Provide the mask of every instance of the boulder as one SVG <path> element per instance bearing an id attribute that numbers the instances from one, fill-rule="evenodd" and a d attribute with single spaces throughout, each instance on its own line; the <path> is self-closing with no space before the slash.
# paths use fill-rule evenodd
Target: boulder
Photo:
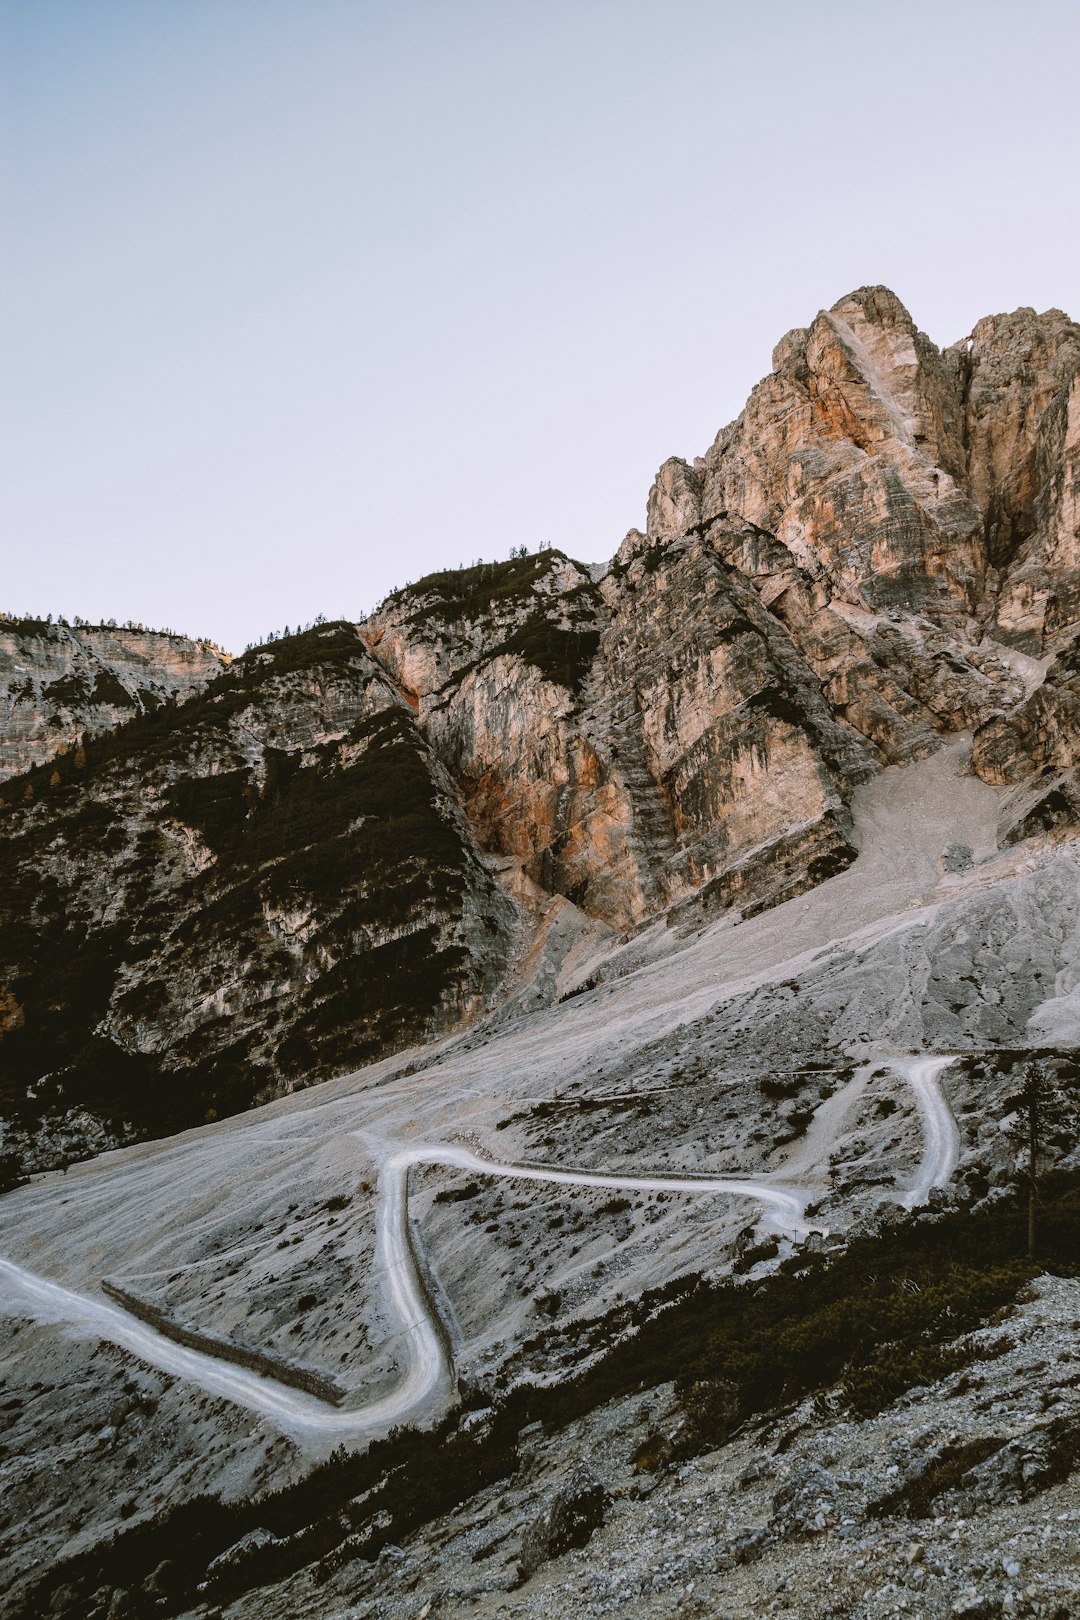
<path id="1" fill-rule="evenodd" d="M 519 1558 L 519 1574 L 523 1582 L 545 1563 L 574 1548 L 583 1547 L 604 1520 L 610 1498 L 608 1493 L 589 1465 L 580 1459 L 574 1466 L 568 1478 L 545 1502 L 537 1515 L 524 1531 Z"/>

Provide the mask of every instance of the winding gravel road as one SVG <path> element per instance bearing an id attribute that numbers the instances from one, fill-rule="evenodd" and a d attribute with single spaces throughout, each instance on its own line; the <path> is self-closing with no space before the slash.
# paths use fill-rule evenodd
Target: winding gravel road
<path id="1" fill-rule="evenodd" d="M 959 1156 L 960 1143 L 957 1125 L 940 1086 L 939 1077 L 952 1060 L 948 1058 L 893 1059 L 893 1067 L 905 1076 L 914 1092 L 922 1120 L 925 1142 L 924 1155 L 914 1182 L 901 1200 L 909 1210 L 926 1201 L 931 1190 L 945 1187 L 951 1179 Z"/>
<path id="2" fill-rule="evenodd" d="M 566 1186 L 590 1186 L 622 1191 L 750 1198 L 763 1206 L 768 1225 L 798 1240 L 811 1230 L 804 1217 L 808 1195 L 788 1181 L 761 1179 L 644 1176 L 493 1162 L 464 1146 L 420 1143 L 391 1150 L 380 1165 L 375 1264 L 384 1277 L 389 1309 L 400 1325 L 406 1373 L 387 1395 L 357 1410 L 343 1409 L 208 1352 L 183 1346 L 114 1305 L 64 1287 L 0 1258 L 0 1279 L 5 1299 L 26 1309 L 38 1320 L 56 1322 L 118 1345 L 148 1363 L 263 1416 L 295 1438 L 357 1440 L 377 1435 L 452 1389 L 453 1370 L 440 1325 L 419 1272 L 413 1251 L 408 1211 L 408 1175 L 412 1166 L 438 1164 L 483 1175 Z M 910 1209 L 950 1179 L 959 1152 L 958 1132 L 938 1080 L 950 1058 L 893 1057 L 890 1064 L 911 1084 L 923 1123 L 926 1145 L 919 1173 L 903 1200 Z"/>
<path id="3" fill-rule="evenodd" d="M 0 1258 L 0 1276 L 6 1300 L 22 1303 L 36 1320 L 67 1325 L 82 1333 L 119 1345 L 150 1365 L 190 1382 L 210 1393 L 263 1414 L 287 1432 L 299 1430 L 335 1432 L 324 1420 L 345 1415 L 320 1400 L 205 1352 L 186 1348 L 112 1304 L 67 1288 Z"/>
<path id="4" fill-rule="evenodd" d="M 438 1164 L 486 1175 L 569 1186 L 597 1186 L 619 1190 L 744 1196 L 764 1204 L 770 1224 L 799 1238 L 810 1229 L 803 1220 L 804 1196 L 759 1182 L 732 1179 L 641 1177 L 495 1163 L 462 1146 L 418 1143 L 394 1152 L 381 1164 L 376 1239 L 376 1270 L 384 1276 L 388 1305 L 405 1343 L 406 1374 L 388 1395 L 357 1410 L 343 1410 L 208 1352 L 183 1346 L 118 1307 L 43 1278 L 8 1261 L 0 1260 L 0 1275 L 7 1297 L 24 1302 L 38 1320 L 55 1321 L 121 1346 L 148 1363 L 270 1419 L 287 1433 L 357 1440 L 381 1432 L 452 1386 L 452 1370 L 437 1319 L 428 1301 L 412 1252 L 407 1204 L 408 1171 L 415 1165 Z"/>

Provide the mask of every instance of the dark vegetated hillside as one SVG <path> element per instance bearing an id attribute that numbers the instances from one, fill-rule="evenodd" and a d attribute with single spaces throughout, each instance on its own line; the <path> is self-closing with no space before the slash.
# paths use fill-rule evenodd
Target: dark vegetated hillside
<path id="1" fill-rule="evenodd" d="M 504 635 L 495 630 L 481 657 L 457 672 L 456 678 L 503 655 L 517 655 L 547 678 L 575 693 L 581 688 L 599 648 L 601 597 L 593 582 L 586 580 L 569 590 L 554 588 L 553 573 L 561 566 L 580 567 L 559 550 L 548 550 L 537 554 L 431 574 L 389 597 L 383 607 L 417 604 L 405 622 L 420 636 L 442 634 L 455 627 L 490 617 L 494 625 L 514 625 Z"/>
<path id="2" fill-rule="evenodd" d="M 410 621 L 418 624 L 430 618 L 449 622 L 460 619 L 476 620 L 501 604 L 514 604 L 530 595 L 536 583 L 550 571 L 553 561 L 564 558 L 562 552 L 548 551 L 498 562 L 481 562 L 468 567 L 435 572 L 391 594 L 381 606 L 385 607 L 415 601 L 417 605 Z"/>
<path id="3" fill-rule="evenodd" d="M 491 904 L 491 884 L 463 836 L 462 824 L 426 745 L 379 675 L 351 625 L 329 625 L 249 653 L 189 703 L 164 705 L 3 786 L 0 813 L 0 1110 L 26 1124 L 79 1103 L 110 1123 L 129 1122 L 138 1135 L 156 1135 L 248 1106 L 253 1100 L 342 1070 L 452 1022 L 487 985 L 484 965 L 468 961 L 462 940 L 465 909 Z"/>
<path id="4" fill-rule="evenodd" d="M 163 704 L 114 729 L 84 740 L 84 745 L 0 785 L 0 812 L 61 788 L 83 787 L 116 761 L 138 760 L 143 771 L 157 764 L 174 764 L 185 746 L 195 738 L 224 731 L 231 720 L 261 694 L 272 680 L 307 670 L 316 679 L 346 671 L 364 652 L 354 626 L 336 621 L 290 638 L 260 646 L 237 660 L 202 691 L 182 704 Z"/>

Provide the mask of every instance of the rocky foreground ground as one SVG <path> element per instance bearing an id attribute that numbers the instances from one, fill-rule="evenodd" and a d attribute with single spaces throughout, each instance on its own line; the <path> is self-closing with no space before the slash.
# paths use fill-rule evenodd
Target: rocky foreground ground
<path id="1" fill-rule="evenodd" d="M 669 1385 L 607 1407 L 556 1436 L 526 1432 L 520 1470 L 402 1545 L 384 1548 L 374 1568 L 350 1563 L 336 1574 L 319 1571 L 221 1610 L 231 1620 L 304 1616 L 325 1620 L 415 1620 L 430 1614 L 542 1620 L 571 1616 L 694 1616 L 706 1620 L 751 1620 L 763 1614 L 790 1620 L 883 1620 L 889 1616 L 990 1620 L 1010 1615 L 1070 1620 L 1080 1612 L 1080 1484 L 1071 1472 L 1080 1446 L 1080 1284 L 1046 1277 L 1004 1318 L 970 1336 L 971 1364 L 954 1376 L 906 1395 L 873 1418 L 856 1421 L 829 1411 L 830 1400 L 807 1401 L 748 1429 L 722 1448 L 671 1468 L 639 1460 L 644 1440 L 677 1431 L 682 1413 Z"/>

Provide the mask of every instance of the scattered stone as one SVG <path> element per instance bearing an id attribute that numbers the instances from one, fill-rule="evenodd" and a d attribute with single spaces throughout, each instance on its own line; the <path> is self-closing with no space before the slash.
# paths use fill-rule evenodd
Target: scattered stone
<path id="1" fill-rule="evenodd" d="M 233 1569 L 259 1554 L 266 1548 L 280 1543 L 280 1539 L 265 1527 L 257 1527 L 216 1557 L 207 1567 L 207 1576 L 212 1578 L 226 1570 Z"/>

